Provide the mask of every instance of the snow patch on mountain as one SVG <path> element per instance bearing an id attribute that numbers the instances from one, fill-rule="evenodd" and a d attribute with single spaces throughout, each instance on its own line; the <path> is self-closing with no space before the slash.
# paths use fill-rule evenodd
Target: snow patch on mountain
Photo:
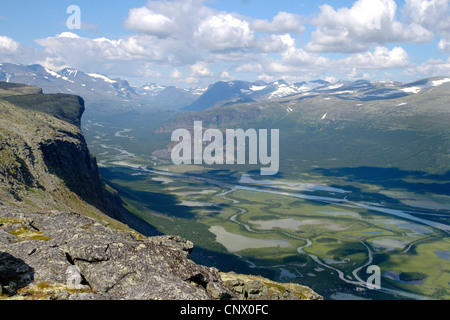
<path id="1" fill-rule="evenodd" d="M 259 91 L 264 89 L 267 88 L 267 85 L 263 86 L 252 85 L 250 88 L 251 91 Z"/>
<path id="2" fill-rule="evenodd" d="M 416 86 L 412 86 L 414 87 L 408 87 L 400 89 L 402 91 L 409 93 L 411 93 L 416 94 L 414 93 L 418 93 L 425 87 Z"/>
<path id="3" fill-rule="evenodd" d="M 432 86 L 438 86 L 448 82 L 450 82 L 450 78 L 444 78 L 442 79 L 436 80 L 432 80 L 431 83 Z"/>
<path id="4" fill-rule="evenodd" d="M 57 73 L 49 69 L 45 68 L 44 68 L 46 72 L 53 76 L 53 77 L 58 78 L 62 78 L 60 77 L 62 76 Z"/>
<path id="5" fill-rule="evenodd" d="M 417 81 L 414 85 L 404 87 L 399 90 L 403 90 L 402 91 L 415 94 L 418 93 L 424 89 L 427 89 L 445 84 L 445 83 L 450 82 L 450 78 L 447 77 L 439 79 L 434 79 L 422 81 L 419 81 L 419 85 Z"/>
<path id="6" fill-rule="evenodd" d="M 282 84 L 278 86 L 278 88 L 269 95 L 269 99 L 279 98 L 284 97 L 288 95 L 299 93 L 295 88 L 296 87 L 285 85 L 287 84 Z"/>
<path id="7" fill-rule="evenodd" d="M 327 87 L 328 90 L 332 90 L 337 89 L 342 87 L 343 85 L 342 83 L 338 83 Z"/>
<path id="8" fill-rule="evenodd" d="M 99 74 L 93 73 L 88 73 L 86 74 L 93 78 L 98 78 L 104 80 L 105 82 L 112 83 L 117 83 L 117 81 L 111 79 L 105 76 Z"/>

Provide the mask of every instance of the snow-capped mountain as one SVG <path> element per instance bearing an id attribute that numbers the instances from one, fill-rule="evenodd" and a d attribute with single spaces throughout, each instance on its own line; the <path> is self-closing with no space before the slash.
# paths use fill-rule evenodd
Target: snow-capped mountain
<path id="1" fill-rule="evenodd" d="M 17 64 L 5 63 L 0 63 L 0 81 L 21 83 L 41 87 L 45 93 L 61 93 L 78 95 L 83 97 L 86 102 L 87 108 L 91 105 L 105 107 L 109 109 L 119 108 L 123 110 L 135 107 L 155 107 L 180 108 L 190 104 L 207 90 L 202 88 L 183 89 L 171 86 L 166 86 L 154 83 L 148 83 L 140 87 L 132 86 L 125 80 L 96 73 L 89 73 L 71 68 L 66 68 L 57 72 L 44 67 L 40 65 L 34 65 L 26 66 Z"/>
<path id="2" fill-rule="evenodd" d="M 419 93 L 423 90 L 428 89 L 450 82 L 450 78 L 446 77 L 433 77 L 409 83 L 404 83 L 393 81 L 375 81 L 371 82 L 364 80 L 360 80 L 352 82 L 346 81 L 340 81 L 336 83 L 319 87 L 313 90 L 313 92 L 322 93 L 326 93 L 337 96 L 343 99 L 366 101 L 392 99 L 394 99 Z"/>
<path id="3" fill-rule="evenodd" d="M 222 103 L 237 103 L 257 101 L 263 101 L 281 98 L 301 93 L 310 91 L 316 88 L 329 84 L 328 82 L 321 80 L 289 84 L 283 80 L 279 80 L 271 83 L 267 83 L 260 81 L 255 82 L 239 81 L 220 81 L 212 85 L 195 101 L 184 109 L 192 111 L 200 111 Z"/>
<path id="4" fill-rule="evenodd" d="M 161 107 L 191 111 L 201 111 L 216 106 L 281 99 L 298 96 L 300 98 L 322 94 L 332 95 L 347 100 L 355 100 L 364 101 L 393 99 L 415 94 L 450 81 L 448 77 L 429 78 L 409 83 L 404 83 L 393 81 L 370 81 L 364 80 L 348 81 L 342 80 L 332 83 L 322 80 L 307 81 L 290 84 L 282 80 L 269 83 L 261 81 L 252 82 L 244 81 L 220 81 L 212 84 L 207 88 L 197 88 L 187 89 L 163 85 L 151 82 L 139 87 L 132 86 L 125 80 L 96 73 L 87 73 L 71 68 L 67 68 L 57 72 L 39 65 L 33 65 L 27 66 L 8 63 L 0 63 L 0 81 L 22 83 L 41 87 L 45 93 L 63 93 L 80 95 L 85 99 L 87 107 L 94 106 L 98 109 L 109 110 L 130 110 L 134 108 Z"/>
<path id="5" fill-rule="evenodd" d="M 66 68 L 58 72 L 46 68 L 40 65 L 35 65 L 25 66 L 7 63 L 0 64 L 0 81 L 22 83 L 41 87 L 45 93 L 59 93 L 74 94 L 82 96 L 86 100 L 94 101 L 100 99 L 109 99 L 131 100 L 140 98 L 127 81 L 119 79 L 112 79 L 106 76 L 94 73 L 87 73 L 71 68 Z"/>
<path id="6" fill-rule="evenodd" d="M 329 83 L 325 81 L 319 80 L 290 84 L 286 83 L 284 80 L 280 80 L 264 85 L 253 85 L 250 89 L 249 95 L 254 99 L 258 101 L 263 100 L 270 100 L 284 97 L 310 91 L 318 87 L 320 87 Z"/>

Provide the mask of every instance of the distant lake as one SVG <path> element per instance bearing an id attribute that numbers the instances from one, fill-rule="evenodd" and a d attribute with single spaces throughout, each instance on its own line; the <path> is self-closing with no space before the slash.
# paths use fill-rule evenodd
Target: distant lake
<path id="1" fill-rule="evenodd" d="M 446 260 L 450 260 L 450 251 L 438 251 L 434 252 L 439 258 Z"/>
<path id="2" fill-rule="evenodd" d="M 367 234 L 372 235 L 376 234 L 380 234 L 384 232 L 383 230 L 378 230 L 380 231 L 366 232 L 364 233 Z"/>
<path id="3" fill-rule="evenodd" d="M 273 239 L 259 239 L 251 238 L 236 234 L 228 232 L 221 226 L 213 226 L 209 228 L 209 231 L 215 234 L 217 242 L 221 243 L 230 252 L 237 252 L 241 250 L 252 248 L 279 247 L 284 248 L 292 245 L 288 242 L 283 240 Z"/>

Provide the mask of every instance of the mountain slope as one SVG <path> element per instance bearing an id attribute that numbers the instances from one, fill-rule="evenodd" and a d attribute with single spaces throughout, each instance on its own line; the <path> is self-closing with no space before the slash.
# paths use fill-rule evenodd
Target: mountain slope
<path id="1" fill-rule="evenodd" d="M 283 79 L 269 84 L 262 82 L 230 81 L 227 82 L 221 81 L 211 85 L 199 98 L 183 109 L 187 111 L 201 111 L 216 106 L 233 104 L 246 102 L 272 100 L 303 92 L 309 91 L 321 85 L 328 84 L 324 81 L 320 82 L 306 82 L 295 84 L 287 84 Z"/>
<path id="2" fill-rule="evenodd" d="M 227 101 L 242 97 L 244 91 L 249 89 L 251 85 L 249 82 L 239 81 L 226 82 L 220 81 L 210 86 L 206 92 L 196 100 L 188 106 L 184 108 L 184 110 L 195 111 L 201 111 L 211 107 L 218 103 L 222 101 Z"/>
<path id="3" fill-rule="evenodd" d="M 192 102 L 197 99 L 198 95 L 188 90 L 178 88 L 174 86 L 160 87 L 150 86 L 146 85 L 136 89 L 137 92 L 148 101 L 157 106 L 169 108 L 178 109 L 184 107 Z"/>
<path id="4" fill-rule="evenodd" d="M 77 93 L 83 96 L 87 100 L 94 100 L 107 97 L 114 97 L 124 99 L 129 99 L 138 98 L 138 96 L 126 81 L 119 79 L 114 80 L 102 75 L 92 73 L 88 74 L 75 69 L 67 68 L 57 72 L 48 69 L 40 65 L 34 65 L 26 66 L 7 63 L 0 64 L 0 81 L 16 83 L 20 83 L 37 86 L 43 88 L 46 93 L 61 93 L 72 94 Z"/>
<path id="5" fill-rule="evenodd" d="M 171 132 L 178 128 L 191 128 L 194 120 L 202 120 L 204 128 L 245 128 L 280 129 L 280 168 L 283 174 L 292 174 L 304 170 L 308 171 L 314 168 L 351 167 L 365 166 L 374 167 L 395 167 L 407 170 L 420 170 L 445 173 L 450 167 L 450 134 L 448 124 L 450 120 L 450 112 L 448 105 L 450 98 L 450 78 L 439 77 L 427 79 L 409 84 L 394 85 L 392 91 L 406 93 L 401 95 L 380 96 L 376 84 L 365 82 L 339 87 L 329 86 L 279 99 L 214 107 L 200 112 L 193 112 L 180 115 L 170 123 L 160 128 L 159 132 Z M 352 92 L 341 92 L 342 87 Z"/>

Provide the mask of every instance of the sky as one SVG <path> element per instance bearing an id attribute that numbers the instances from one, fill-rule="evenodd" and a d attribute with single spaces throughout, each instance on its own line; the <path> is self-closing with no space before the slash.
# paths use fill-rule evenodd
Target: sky
<path id="1" fill-rule="evenodd" d="M 289 83 L 319 79 L 331 81 L 357 79 L 411 81 L 433 76 L 450 76 L 450 0 L 325 0 L 321 1 L 285 0 L 120 0 L 69 0 L 20 0 L 10 1 L 0 0 L 0 62 L 12 62 L 26 65 L 39 64 L 56 71 L 66 67 L 125 79 L 134 85 L 153 83 L 183 87 L 202 87 L 220 80 L 273 81 L 282 79 Z"/>

